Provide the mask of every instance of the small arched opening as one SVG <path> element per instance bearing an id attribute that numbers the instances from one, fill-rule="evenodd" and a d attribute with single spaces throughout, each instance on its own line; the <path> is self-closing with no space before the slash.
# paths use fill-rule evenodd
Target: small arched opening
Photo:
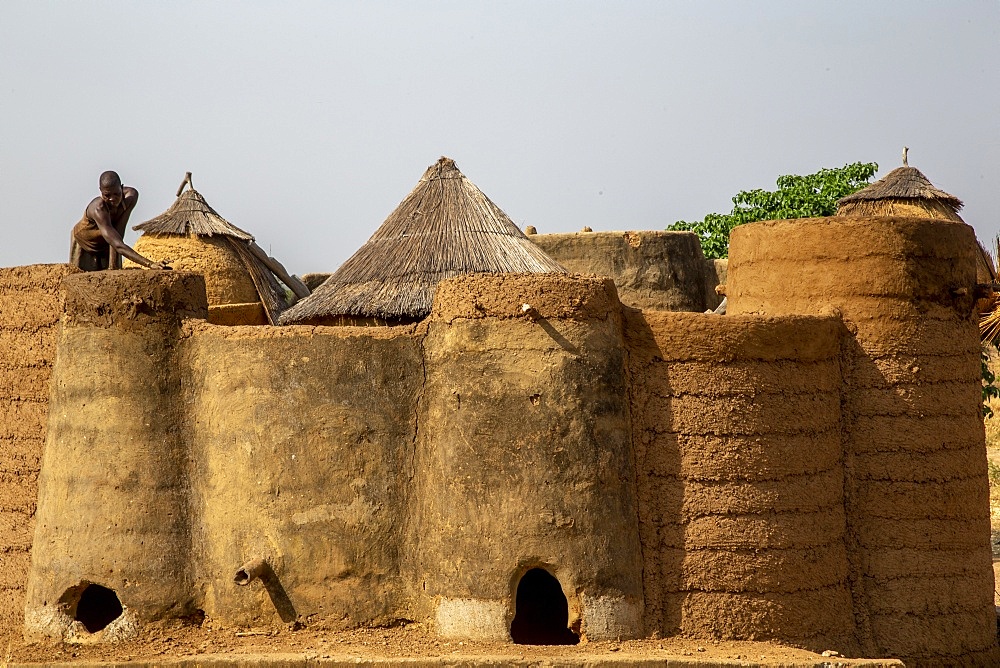
<path id="1" fill-rule="evenodd" d="M 74 619 L 82 624 L 88 632 L 95 633 L 104 629 L 124 612 L 121 603 L 114 591 L 103 586 L 91 583 L 84 588 L 75 607 Z"/>
<path id="2" fill-rule="evenodd" d="M 517 644 L 540 645 L 573 645 L 579 643 L 579 637 L 568 626 L 568 602 L 557 579 L 543 568 L 534 568 L 525 573 L 517 585 L 515 614 L 510 630 L 512 640 Z"/>

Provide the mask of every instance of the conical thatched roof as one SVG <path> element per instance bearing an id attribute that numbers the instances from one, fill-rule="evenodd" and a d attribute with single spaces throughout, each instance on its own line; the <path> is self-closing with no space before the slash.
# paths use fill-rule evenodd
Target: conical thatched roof
<path id="1" fill-rule="evenodd" d="M 133 226 L 134 230 L 152 235 L 165 236 L 222 236 L 240 260 L 253 282 L 270 323 L 275 324 L 283 311 L 288 308 L 285 292 L 270 269 L 250 250 L 255 240 L 252 235 L 228 222 L 212 208 L 201 194 L 194 190 L 189 171 L 178 189 L 176 200 L 165 212 L 150 220 Z"/>
<path id="2" fill-rule="evenodd" d="M 838 215 L 885 215 L 917 213 L 903 209 L 894 208 L 895 204 L 901 207 L 917 207 L 928 216 L 963 222 L 957 212 L 963 207 L 963 203 L 957 197 L 937 188 L 916 168 L 905 165 L 895 169 L 878 181 L 852 194 L 838 200 Z"/>
<path id="3" fill-rule="evenodd" d="M 211 207 L 200 193 L 193 189 L 191 174 L 187 173 L 178 191 L 176 200 L 165 212 L 150 220 L 133 226 L 134 230 L 154 234 L 160 234 L 212 236 L 218 235 L 227 236 L 252 242 L 255 238 L 243 230 L 228 222 Z M 188 190 L 184 190 L 185 185 L 191 186 Z"/>
<path id="4" fill-rule="evenodd" d="M 565 272 L 564 268 L 531 242 L 505 213 L 460 172 L 453 160 L 444 157 L 427 169 L 413 190 L 388 217 L 367 242 L 315 291 L 283 314 L 281 324 L 313 322 L 345 316 L 393 321 L 421 319 L 429 314 L 437 284 L 444 279 L 467 273 L 524 273 Z"/>

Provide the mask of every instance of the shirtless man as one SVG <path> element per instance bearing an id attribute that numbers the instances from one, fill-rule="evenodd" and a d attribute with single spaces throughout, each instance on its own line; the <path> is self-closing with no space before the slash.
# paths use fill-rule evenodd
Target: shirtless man
<path id="1" fill-rule="evenodd" d="M 123 187 L 117 172 L 107 171 L 101 174 L 99 184 L 101 195 L 90 202 L 83 217 L 73 228 L 70 263 L 85 271 L 95 271 L 107 269 L 120 269 L 123 256 L 145 267 L 152 269 L 171 269 L 165 263 L 150 261 L 124 243 L 123 237 L 129 217 L 138 200 L 138 191 L 131 187 Z"/>

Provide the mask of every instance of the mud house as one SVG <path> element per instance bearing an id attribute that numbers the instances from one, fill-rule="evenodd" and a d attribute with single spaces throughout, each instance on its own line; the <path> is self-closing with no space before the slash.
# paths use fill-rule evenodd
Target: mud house
<path id="1" fill-rule="evenodd" d="M 428 317 L 405 326 L 220 326 L 209 323 L 204 278 L 189 273 L 130 271 L 67 275 L 62 265 L 0 269 L 2 360 L 4 539 L 16 566 L 4 572 L 5 632 L 36 637 L 125 639 L 149 621 L 205 615 L 221 628 L 276 625 L 298 618 L 323 629 L 406 620 L 427 621 L 442 637 L 527 640 L 517 615 L 534 614 L 539 628 L 590 639 L 683 634 L 697 638 L 764 639 L 857 655 L 986 662 L 997 655 L 985 448 L 980 412 L 979 339 L 973 304 L 977 245 L 968 225 L 926 218 L 837 216 L 750 224 L 732 234 L 727 316 L 624 306 L 610 279 L 566 273 L 469 274 L 446 279 L 437 288 Z"/>

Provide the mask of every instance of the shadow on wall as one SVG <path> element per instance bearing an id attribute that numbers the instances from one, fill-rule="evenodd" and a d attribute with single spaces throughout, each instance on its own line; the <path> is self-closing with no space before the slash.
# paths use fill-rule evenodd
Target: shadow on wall
<path id="1" fill-rule="evenodd" d="M 685 551 L 683 526 L 680 522 L 684 495 L 679 441 L 674 429 L 669 403 L 674 393 L 662 354 L 650 325 L 638 310 L 626 309 L 625 330 L 629 355 L 627 363 L 630 413 L 636 462 L 640 542 L 643 554 L 643 578 L 646 634 L 654 631 L 671 635 L 681 630 L 682 605 L 680 575 L 683 568 Z"/>
<path id="2" fill-rule="evenodd" d="M 298 615 L 285 589 L 269 563 L 262 559 L 255 559 L 245 564 L 236 571 L 233 580 L 236 585 L 243 586 L 248 586 L 255 580 L 259 579 L 282 622 L 287 623 L 293 622 L 297 619 Z"/>

